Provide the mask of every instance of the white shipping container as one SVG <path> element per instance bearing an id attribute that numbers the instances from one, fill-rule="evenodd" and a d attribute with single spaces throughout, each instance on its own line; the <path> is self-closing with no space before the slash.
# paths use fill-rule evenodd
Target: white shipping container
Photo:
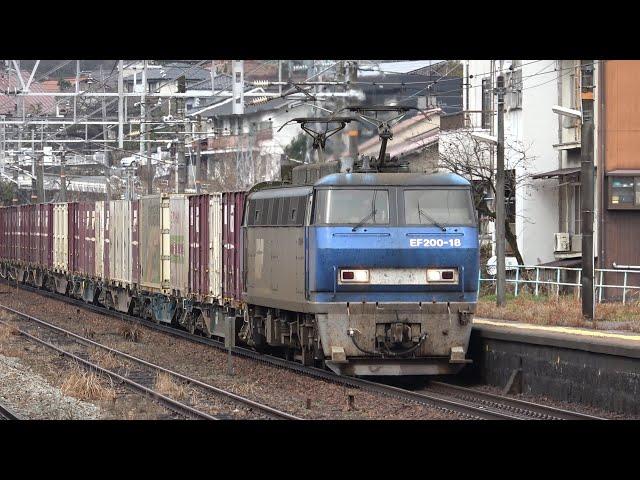
<path id="1" fill-rule="evenodd" d="M 109 241 L 110 245 L 109 256 L 110 280 L 123 283 L 128 285 L 132 284 L 132 262 L 131 249 L 132 243 L 131 220 L 131 202 L 127 200 L 115 200 L 110 202 L 109 209 Z"/>
<path id="2" fill-rule="evenodd" d="M 223 206 L 221 193 L 214 193 L 210 195 L 209 214 L 209 230 L 210 234 L 209 257 L 209 285 L 210 293 L 215 300 L 222 301 L 222 267 L 223 261 L 222 228 L 223 224 L 222 219 Z"/>
<path id="3" fill-rule="evenodd" d="M 171 289 L 177 294 L 186 295 L 189 287 L 189 197 L 183 194 L 171 194 L 170 199 L 170 282 Z"/>
<path id="4" fill-rule="evenodd" d="M 95 204 L 95 276 L 99 279 L 104 279 L 105 275 L 104 268 L 104 263 L 105 217 L 105 201 L 96 201 Z"/>
<path id="5" fill-rule="evenodd" d="M 55 269 L 65 272 L 68 270 L 68 206 L 64 203 L 54 205 L 54 223 L 53 227 L 54 237 L 54 269 Z"/>
<path id="6" fill-rule="evenodd" d="M 140 285 L 147 290 L 156 292 L 169 293 L 171 284 L 170 271 L 170 199 L 165 195 L 155 195 L 141 198 L 139 201 L 140 221 L 139 233 L 140 245 L 139 255 L 140 261 Z"/>

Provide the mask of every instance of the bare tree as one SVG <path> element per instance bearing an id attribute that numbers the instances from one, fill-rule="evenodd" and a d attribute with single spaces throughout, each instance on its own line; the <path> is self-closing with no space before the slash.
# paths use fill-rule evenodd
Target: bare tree
<path id="1" fill-rule="evenodd" d="M 496 182 L 493 155 L 493 147 L 486 143 L 475 140 L 471 135 L 471 131 L 466 129 L 441 132 L 440 141 L 439 167 L 462 176 L 472 182 L 474 194 L 474 201 L 481 220 L 488 219 L 495 221 L 496 217 L 494 201 L 488 201 L 488 198 L 495 199 L 496 191 Z M 515 202 L 516 191 L 528 184 L 530 177 L 528 167 L 533 158 L 527 155 L 528 148 L 520 142 L 505 141 L 505 170 L 513 172 L 511 176 L 507 175 L 507 185 L 505 189 L 505 200 L 507 204 Z M 524 264 L 515 233 L 510 229 L 509 214 L 505 220 L 505 231 L 506 239 L 512 249 L 517 260 L 520 265 Z"/>

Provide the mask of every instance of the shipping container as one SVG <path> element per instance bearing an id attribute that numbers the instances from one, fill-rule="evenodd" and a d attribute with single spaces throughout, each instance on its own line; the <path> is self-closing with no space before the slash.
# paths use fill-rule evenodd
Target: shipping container
<path id="1" fill-rule="evenodd" d="M 167 195 L 154 195 L 139 199 L 139 211 L 140 227 L 139 232 L 140 250 L 139 254 L 140 272 L 140 285 L 143 289 L 154 292 L 164 292 L 169 290 L 170 285 L 170 201 Z"/>
<path id="2" fill-rule="evenodd" d="M 131 201 L 125 200 L 115 200 L 110 202 L 109 207 L 109 213 L 107 223 L 108 228 L 109 246 L 108 250 L 109 278 L 112 281 L 121 283 L 125 285 L 130 285 L 133 283 L 132 274 L 132 228 Z"/>
<path id="3" fill-rule="evenodd" d="M 94 253 L 95 261 L 95 277 L 99 279 L 105 279 L 104 259 L 105 237 L 105 201 L 95 201 L 95 249 Z"/>
<path id="4" fill-rule="evenodd" d="M 139 201 L 135 200 L 131 202 L 131 279 L 133 284 L 138 284 L 140 281 L 140 225 Z"/>
<path id="5" fill-rule="evenodd" d="M 22 263 L 30 263 L 31 259 L 31 246 L 30 242 L 31 232 L 31 227 L 30 223 L 31 217 L 31 205 L 22 205 L 17 207 L 18 211 L 18 231 L 19 241 L 18 239 L 19 251 L 18 260 Z"/>
<path id="6" fill-rule="evenodd" d="M 190 244 L 189 257 L 190 266 L 189 273 L 189 286 L 191 296 L 199 300 L 208 302 L 215 301 L 221 302 L 222 298 L 222 193 L 190 196 L 189 215 Z"/>
<path id="7" fill-rule="evenodd" d="M 79 236 L 78 229 L 78 202 L 68 202 L 67 204 L 68 238 L 68 271 L 71 273 L 77 272 L 79 260 L 78 255 Z"/>
<path id="8" fill-rule="evenodd" d="M 74 240 L 70 250 L 73 254 L 72 268 L 70 270 L 76 273 L 91 277 L 95 276 L 95 204 L 92 202 L 78 202 L 69 204 L 70 211 L 72 214 L 73 221 L 69 227 L 73 230 Z"/>
<path id="9" fill-rule="evenodd" d="M 69 237 L 68 206 L 65 202 L 58 204 L 54 204 L 53 210 L 54 212 L 53 231 L 54 243 L 54 250 L 53 263 L 54 269 L 63 272 L 68 271 L 69 265 Z"/>
<path id="10" fill-rule="evenodd" d="M 190 245 L 189 212 L 189 206 L 190 198 L 183 194 L 170 195 L 170 287 L 174 295 L 186 296 L 189 290 Z"/>
<path id="11" fill-rule="evenodd" d="M 37 215 L 36 220 L 36 225 L 38 233 L 38 239 L 36 263 L 46 267 L 52 267 L 53 263 L 53 204 L 40 204 L 36 206 Z"/>
<path id="12" fill-rule="evenodd" d="M 222 194 L 223 212 L 223 295 L 225 302 L 229 302 L 233 304 L 238 304 L 241 300 L 241 295 L 244 288 L 242 274 L 242 230 L 241 228 L 244 210 L 246 196 L 245 192 L 226 192 Z"/>

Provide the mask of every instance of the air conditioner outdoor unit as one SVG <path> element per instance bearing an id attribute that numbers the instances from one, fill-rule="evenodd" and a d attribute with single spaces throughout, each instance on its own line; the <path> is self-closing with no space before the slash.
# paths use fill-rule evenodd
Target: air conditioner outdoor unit
<path id="1" fill-rule="evenodd" d="M 582 235 L 580 234 L 576 234 L 571 236 L 571 251 L 574 252 L 582 252 Z"/>
<path id="2" fill-rule="evenodd" d="M 569 233 L 562 232 L 564 233 L 554 233 L 555 240 L 555 244 L 554 251 L 557 252 L 566 252 L 570 251 L 570 238 Z"/>

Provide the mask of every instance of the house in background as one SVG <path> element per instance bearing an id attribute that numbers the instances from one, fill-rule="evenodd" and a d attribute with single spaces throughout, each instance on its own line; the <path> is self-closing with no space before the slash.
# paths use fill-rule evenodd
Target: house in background
<path id="1" fill-rule="evenodd" d="M 580 200 L 580 127 L 577 123 L 558 116 L 551 110 L 555 104 L 574 108 L 579 105 L 579 85 L 580 79 L 579 60 L 470 60 L 463 62 L 465 67 L 464 106 L 460 131 L 480 132 L 493 136 L 497 135 L 496 113 L 497 109 L 496 80 L 501 70 L 504 74 L 506 88 L 504 117 L 507 206 L 506 211 L 525 265 L 577 265 L 581 264 L 580 239 L 581 230 L 579 210 Z M 495 165 L 495 148 L 489 150 L 490 161 Z"/>
<path id="2" fill-rule="evenodd" d="M 598 90 L 602 92 L 595 102 L 595 116 L 601 120 L 596 124 L 594 144 L 602 159 L 597 174 L 597 183 L 600 194 L 596 196 L 596 209 L 600 212 L 596 223 L 602 233 L 595 249 L 598 258 L 597 267 L 605 269 L 626 269 L 640 270 L 640 172 L 640 93 L 637 86 L 637 80 L 640 76 L 640 61 L 619 61 L 607 60 L 600 62 L 594 78 Z M 624 279 L 623 274 L 611 272 L 603 275 L 604 284 L 623 285 Z M 606 298 L 620 298 L 623 294 L 622 289 L 605 289 L 603 293 Z M 627 285 L 640 285 L 640 275 L 628 275 Z"/>

